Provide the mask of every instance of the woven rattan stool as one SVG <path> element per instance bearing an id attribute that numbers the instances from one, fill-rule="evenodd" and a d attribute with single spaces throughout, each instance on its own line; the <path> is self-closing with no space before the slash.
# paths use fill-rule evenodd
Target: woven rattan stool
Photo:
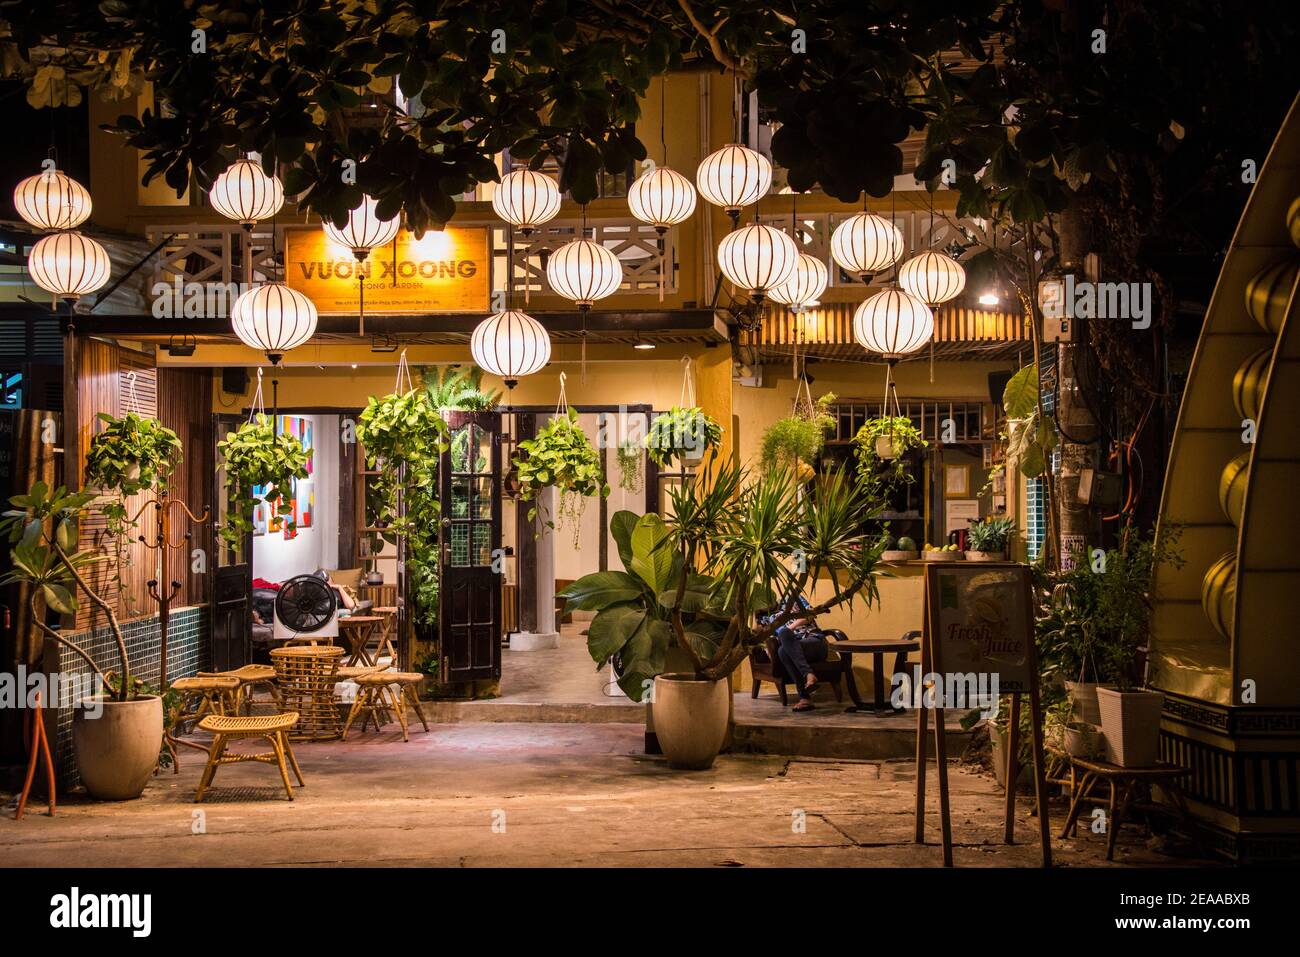
<path id="1" fill-rule="evenodd" d="M 342 647 L 328 646 L 292 646 L 271 650 L 271 657 L 275 667 L 280 693 L 280 705 L 283 710 L 299 713 L 299 721 L 295 730 L 295 737 L 316 740 L 338 738 L 342 731 L 334 692 L 339 664 L 344 654 Z"/>
<path id="2" fill-rule="evenodd" d="M 258 686 L 266 686 L 276 704 L 276 710 L 280 712 L 278 690 L 275 683 L 276 674 L 273 666 L 260 664 L 249 664 L 237 669 L 219 673 L 199 672 L 198 677 L 224 677 L 235 678 L 240 682 L 234 708 L 230 709 L 237 714 L 251 713 L 252 691 Z"/>
<path id="3" fill-rule="evenodd" d="M 222 715 L 233 709 L 240 684 L 237 679 L 211 676 L 181 677 L 170 684 L 171 689 L 179 693 L 180 700 L 172 712 L 171 728 L 164 734 L 164 746 L 171 755 L 173 772 L 179 774 L 180 760 L 176 745 L 180 744 L 206 753 L 208 749 L 202 745 L 179 738 L 185 724 L 192 722 L 198 723 L 206 716 L 211 714 Z"/>
<path id="4" fill-rule="evenodd" d="M 381 672 L 360 676 L 355 679 L 360 691 L 350 710 L 344 730 L 344 740 L 358 714 L 362 716 L 361 730 L 364 731 L 368 721 L 373 718 L 377 732 L 382 724 L 381 717 L 387 721 L 391 712 L 395 712 L 402 729 L 404 741 L 409 741 L 409 731 L 405 711 L 408 700 L 413 706 L 425 731 L 429 730 L 415 690 L 424 677 L 418 673 Z M 393 686 L 397 686 L 397 692 L 392 691 Z"/>
<path id="5" fill-rule="evenodd" d="M 288 732 L 299 720 L 298 713 L 288 712 L 282 714 L 267 716 L 240 716 L 210 715 L 201 720 L 198 727 L 213 734 L 213 742 L 208 761 L 196 791 L 195 802 L 200 802 L 206 789 L 210 786 L 219 765 L 251 761 L 277 764 L 289 800 L 294 800 L 286 765 L 286 758 L 300 786 L 305 784 L 288 739 Z M 244 738 L 266 738 L 274 750 L 255 754 L 226 754 L 225 749 L 229 741 Z"/>

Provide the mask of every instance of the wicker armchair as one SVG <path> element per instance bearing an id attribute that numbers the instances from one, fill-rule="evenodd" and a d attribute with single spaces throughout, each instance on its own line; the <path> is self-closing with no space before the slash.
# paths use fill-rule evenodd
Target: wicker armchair
<path id="1" fill-rule="evenodd" d="M 777 654 L 779 643 L 775 637 L 769 637 L 764 646 L 753 649 L 750 656 L 750 664 L 753 677 L 751 697 L 757 699 L 763 682 L 769 682 L 776 685 L 778 695 L 783 706 L 788 704 L 786 684 L 797 684 L 797 679 L 787 675 Z M 843 678 L 850 659 L 836 656 L 825 661 L 813 664 L 812 669 L 818 680 L 830 685 L 838 702 L 843 700 Z M 847 640 L 847 636 L 839 629 L 824 629 L 823 634 L 836 641 Z M 834 653 L 834 645 L 830 643 L 830 652 Z"/>

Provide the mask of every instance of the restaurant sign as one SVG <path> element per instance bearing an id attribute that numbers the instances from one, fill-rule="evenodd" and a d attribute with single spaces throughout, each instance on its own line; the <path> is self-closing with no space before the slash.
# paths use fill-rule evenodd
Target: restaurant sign
<path id="1" fill-rule="evenodd" d="M 357 314 L 360 305 L 361 285 L 359 277 L 364 275 L 365 312 L 369 315 L 409 315 L 433 313 L 487 312 L 490 304 L 490 264 L 487 227 L 449 227 L 440 232 L 431 230 L 418 239 L 403 229 L 391 244 L 372 250 L 365 261 L 358 263 L 350 250 L 334 244 L 322 230 L 286 230 L 285 272 L 287 284 L 311 298 L 321 315 Z"/>

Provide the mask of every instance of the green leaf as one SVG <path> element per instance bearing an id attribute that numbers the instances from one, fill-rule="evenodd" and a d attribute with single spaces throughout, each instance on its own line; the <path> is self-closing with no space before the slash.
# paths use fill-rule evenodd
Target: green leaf
<path id="1" fill-rule="evenodd" d="M 588 649 L 594 662 L 601 664 L 611 656 L 620 652 L 636 632 L 643 626 L 646 616 L 645 608 L 631 602 L 607 607 L 593 618 L 588 629 Z"/>
<path id="2" fill-rule="evenodd" d="M 631 536 L 632 556 L 630 571 L 644 582 L 656 594 L 666 590 L 674 584 L 673 575 L 674 553 L 666 544 L 671 534 L 669 528 L 657 514 L 646 514 L 637 521 Z"/>
<path id="3" fill-rule="evenodd" d="M 589 574 L 571 584 L 556 595 L 567 600 L 566 611 L 581 610 L 602 610 L 616 603 L 635 600 L 641 596 L 642 590 L 638 582 L 625 572 L 606 571 Z"/>
<path id="4" fill-rule="evenodd" d="M 620 510 L 613 515 L 610 521 L 610 532 L 616 543 L 619 555 L 625 569 L 630 569 L 632 558 L 632 533 L 640 517 L 637 513 L 626 510 Z"/>
<path id="5" fill-rule="evenodd" d="M 1027 365 L 1013 375 L 1004 389 L 1003 404 L 1006 416 L 1011 419 L 1021 419 L 1026 418 L 1037 409 L 1039 384 L 1035 366 Z"/>
<path id="6" fill-rule="evenodd" d="M 77 602 L 68 589 L 59 584 L 47 583 L 42 586 L 42 594 L 48 606 L 61 614 L 73 615 L 77 612 Z"/>

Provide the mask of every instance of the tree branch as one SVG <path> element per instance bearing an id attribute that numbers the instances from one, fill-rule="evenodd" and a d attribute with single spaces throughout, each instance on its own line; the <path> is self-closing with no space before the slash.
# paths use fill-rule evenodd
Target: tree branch
<path id="1" fill-rule="evenodd" d="M 717 32 L 725 21 L 721 21 L 711 29 L 705 26 L 696 13 L 689 0 L 678 0 L 679 5 L 694 29 L 707 41 L 712 54 L 720 65 L 740 72 L 740 61 L 727 52 L 718 37 Z"/>

